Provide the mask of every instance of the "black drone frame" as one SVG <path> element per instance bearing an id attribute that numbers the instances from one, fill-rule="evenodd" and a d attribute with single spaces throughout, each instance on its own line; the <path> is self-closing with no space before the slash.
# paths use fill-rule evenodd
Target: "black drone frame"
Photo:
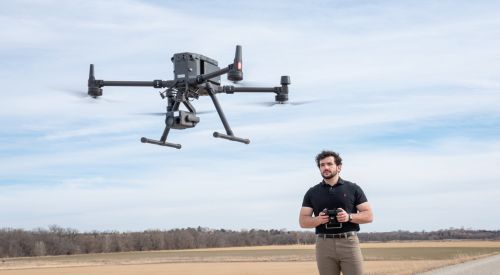
<path id="1" fill-rule="evenodd" d="M 276 93 L 275 101 L 282 104 L 288 102 L 288 96 L 290 80 L 290 76 L 281 76 L 280 87 L 237 87 L 229 85 L 220 86 L 220 76 L 226 74 L 229 81 L 237 82 L 243 79 L 241 46 L 237 45 L 234 62 L 225 68 L 219 69 L 216 61 L 202 55 L 191 53 L 183 53 L 175 54 L 172 58 L 175 67 L 174 74 L 175 80 L 131 81 L 116 81 L 96 80 L 94 74 L 94 64 L 90 65 L 88 84 L 88 95 L 95 98 L 102 96 L 102 86 L 125 86 L 167 88 L 159 94 L 163 99 L 167 97 L 168 103 L 166 110 L 165 128 L 160 139 L 156 140 L 142 137 L 141 142 L 181 149 L 181 144 L 166 142 L 170 129 L 182 129 L 194 127 L 200 120 L 196 115 L 196 110 L 189 100 L 208 95 L 211 99 L 226 131 L 226 134 L 214 132 L 213 137 L 249 144 L 251 140 L 243 138 L 236 137 L 232 131 L 216 96 L 217 93 L 233 94 L 238 93 Z M 179 109 L 181 103 L 187 108 L 187 112 Z"/>

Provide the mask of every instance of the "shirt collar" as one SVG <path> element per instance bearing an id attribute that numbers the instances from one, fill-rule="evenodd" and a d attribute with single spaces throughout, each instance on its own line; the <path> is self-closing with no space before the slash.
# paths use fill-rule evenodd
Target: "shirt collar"
<path id="1" fill-rule="evenodd" d="M 344 184 L 344 180 L 343 179 L 339 177 L 338 181 L 337 182 L 334 186 L 341 185 L 342 185 Z M 329 183 L 328 185 L 323 179 L 321 183 L 320 183 L 322 187 L 330 187 Z"/>

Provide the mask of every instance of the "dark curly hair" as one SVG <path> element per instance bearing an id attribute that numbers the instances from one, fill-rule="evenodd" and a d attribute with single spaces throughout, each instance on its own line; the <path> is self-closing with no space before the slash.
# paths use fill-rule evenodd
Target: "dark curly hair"
<path id="1" fill-rule="evenodd" d="M 342 159 L 338 153 L 333 151 L 323 150 L 322 152 L 317 155 L 315 159 L 318 167 L 319 167 L 319 161 L 323 159 L 332 156 L 330 157 L 334 157 L 336 166 L 337 165 L 342 165 Z"/>

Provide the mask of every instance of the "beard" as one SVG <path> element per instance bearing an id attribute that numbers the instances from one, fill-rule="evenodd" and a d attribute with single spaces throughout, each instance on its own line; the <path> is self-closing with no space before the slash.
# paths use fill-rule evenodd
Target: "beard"
<path id="1" fill-rule="evenodd" d="M 330 179 L 336 176 L 338 174 L 335 172 L 329 172 L 330 174 L 325 175 L 325 172 L 323 172 L 322 175 L 323 178 L 328 180 L 329 179 Z"/>

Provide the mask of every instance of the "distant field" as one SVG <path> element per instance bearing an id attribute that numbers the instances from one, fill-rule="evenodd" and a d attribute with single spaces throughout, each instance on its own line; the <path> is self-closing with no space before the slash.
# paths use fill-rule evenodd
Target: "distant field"
<path id="1" fill-rule="evenodd" d="M 49 275 L 70 274 L 75 275 L 98 274 L 122 274 L 126 275 L 139 274 L 155 275 L 164 274 L 205 274 L 209 275 L 222 274 L 228 275 L 233 274 L 259 275 L 268 274 L 317 274 L 314 258 L 314 245 L 295 245 L 288 246 L 239 247 L 233 248 L 163 251 L 138 252 L 39 257 L 33 258 L 3 258 L 0 267 L 0 275 L 30 275 L 45 274 Z M 365 270 L 367 274 L 409 274 L 486 256 L 500 253 L 500 242 L 478 241 L 437 241 L 435 242 L 402 242 L 380 243 L 363 243 L 362 247 L 365 258 Z"/>

